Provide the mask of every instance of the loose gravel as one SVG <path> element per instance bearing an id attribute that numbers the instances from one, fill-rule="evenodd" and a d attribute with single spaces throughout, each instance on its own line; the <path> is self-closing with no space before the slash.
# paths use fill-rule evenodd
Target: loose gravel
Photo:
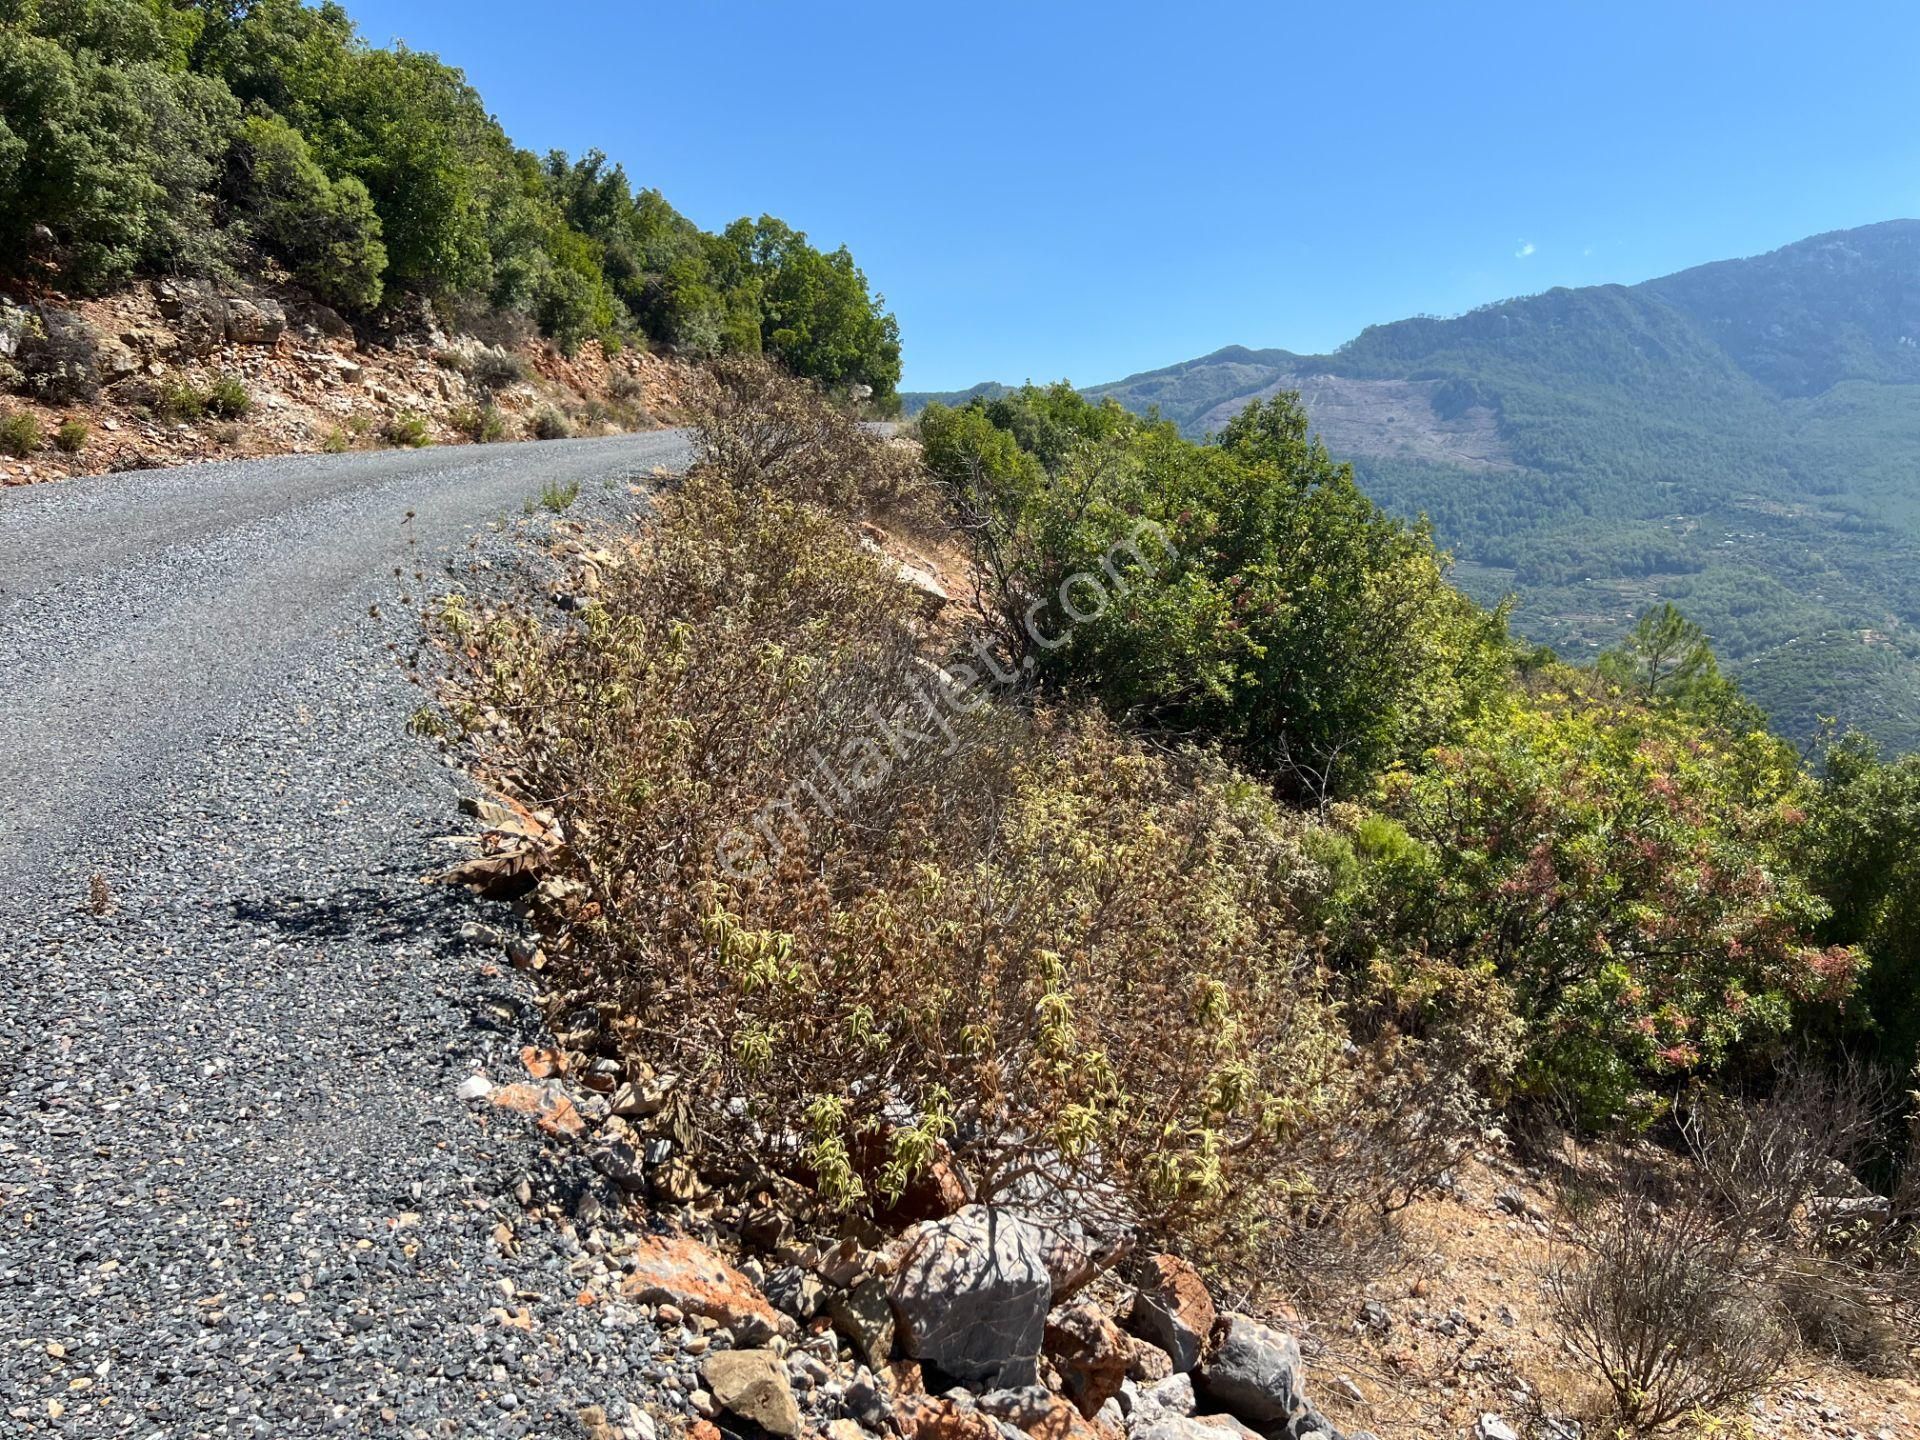
<path id="1" fill-rule="evenodd" d="M 692 1385 L 651 1326 L 575 1298 L 604 1261 L 563 1227 L 516 1224 L 529 1189 L 571 1183 L 525 1120 L 455 1094 L 476 1071 L 509 1079 L 541 1027 L 523 977 L 504 962 L 484 906 L 420 877 L 447 859 L 460 778 L 404 725 L 419 699 L 390 648 L 413 640 L 413 597 L 491 583 L 555 520 L 536 499 L 548 480 L 581 484 L 569 517 L 619 518 L 641 504 L 654 467 L 684 464 L 685 440 L 671 432 L 610 440 L 256 462 L 71 481 L 0 495 L 0 1163 L 0 1433 L 127 1436 L 572 1435 L 578 1408 L 596 1404 L 645 1434 L 637 1406 Z"/>

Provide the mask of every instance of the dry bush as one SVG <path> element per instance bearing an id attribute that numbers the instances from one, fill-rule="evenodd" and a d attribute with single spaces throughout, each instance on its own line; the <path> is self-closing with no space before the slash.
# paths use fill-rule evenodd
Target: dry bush
<path id="1" fill-rule="evenodd" d="M 941 510 L 916 448 L 889 443 L 850 412 L 831 404 L 814 383 L 792 377 L 756 358 L 730 357 L 714 361 L 693 398 L 694 436 L 702 465 L 738 484 L 753 485 L 832 508 L 853 518 L 876 519 L 926 535 L 942 528 Z"/>
<path id="2" fill-rule="evenodd" d="M 1790 1337 L 1788 1322 L 1768 1288 L 1748 1274 L 1738 1242 L 1703 1203 L 1651 1204 L 1624 1192 L 1573 1214 L 1566 1227 L 1566 1243 L 1548 1274 L 1548 1292 L 1556 1321 L 1572 1350 L 1590 1365 L 1611 1393 L 1617 1419 L 1632 1434 L 1647 1434 L 1687 1415 L 1719 1413 L 1762 1392 L 1778 1374 Z"/>
<path id="3" fill-rule="evenodd" d="M 1785 1244 L 1795 1239 L 1795 1226 L 1835 1173 L 1847 1174 L 1874 1139 L 1884 1106 L 1873 1076 L 1861 1066 L 1824 1067 L 1796 1058 L 1778 1068 L 1771 1093 L 1757 1100 L 1699 1090 L 1678 1110 L 1679 1127 L 1698 1174 L 1719 1206 L 1724 1224 L 1745 1243 Z"/>
<path id="4" fill-rule="evenodd" d="M 1847 1263 L 1815 1256 L 1791 1255 L 1782 1257 L 1773 1272 L 1773 1286 L 1804 1347 L 1874 1376 L 1900 1376 L 1910 1371 L 1898 1293 L 1872 1280 Z"/>
<path id="5" fill-rule="evenodd" d="M 1199 1255 L 1231 1259 L 1303 1185 L 1296 1142 L 1322 1124 L 1344 1040 L 1297 933 L 1295 891 L 1313 878 L 1295 828 L 1261 787 L 1205 758 L 1154 755 L 1089 714 L 1025 712 L 948 692 L 928 668 L 913 607 L 883 566 L 851 540 L 844 517 L 713 470 L 746 428 L 724 420 L 710 426 L 707 458 L 624 561 L 608 568 L 579 623 L 555 623 L 535 608 L 480 618 L 451 603 L 439 622 L 458 665 L 448 708 L 476 745 L 479 765 L 530 806 L 551 808 L 567 840 L 543 892 L 568 931 L 551 949 L 576 1001 L 608 1005 L 621 1049 L 683 1079 L 705 1160 L 753 1155 L 803 1177 L 843 1208 L 881 1206 L 941 1154 L 975 1199 L 1046 1193 L 1098 1230 L 1135 1222 Z M 759 479 L 781 474 L 782 458 L 761 452 Z"/>

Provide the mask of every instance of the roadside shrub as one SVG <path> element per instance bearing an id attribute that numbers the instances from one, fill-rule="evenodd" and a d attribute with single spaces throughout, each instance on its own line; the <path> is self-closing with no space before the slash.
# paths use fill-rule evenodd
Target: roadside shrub
<path id="1" fill-rule="evenodd" d="M 610 398 L 617 401 L 638 401 L 644 398 L 645 388 L 639 377 L 617 370 L 610 375 L 607 385 L 607 393 Z"/>
<path id="2" fill-rule="evenodd" d="M 1150 753 L 1096 714 L 966 704 L 925 668 L 912 607 L 886 568 L 856 545 L 845 520 L 788 495 L 716 475 L 710 460 L 687 481 L 637 549 L 603 571 L 582 623 L 550 624 L 542 607 L 479 617 L 452 597 L 438 619 L 455 671 L 447 704 L 490 773 L 515 773 L 518 800 L 554 810 L 569 838 L 548 893 L 561 895 L 574 1000 L 610 1005 L 633 1055 L 681 1076 L 703 1121 L 694 1143 L 709 1164 L 750 1152 L 807 1180 L 837 1208 L 882 1209 L 943 1151 L 971 1197 L 984 1201 L 1036 1183 L 1099 1232 L 1137 1222 L 1198 1252 L 1232 1255 L 1301 1184 L 1293 1141 L 1315 1123 L 1343 1047 L 1297 932 L 1297 891 L 1315 877 L 1292 822 L 1257 785 L 1208 757 Z"/>
<path id="3" fill-rule="evenodd" d="M 1628 1195 L 1599 1205 L 1572 1222 L 1566 1247 L 1547 1276 L 1553 1314 L 1569 1347 L 1590 1365 L 1611 1394 L 1617 1419 L 1631 1433 L 1644 1436 L 1688 1415 L 1719 1413 L 1762 1392 L 1778 1373 L 1791 1333 L 1774 1299 L 1745 1275 L 1737 1247 L 1701 1206 L 1687 1202 L 1659 1207 Z"/>
<path id="4" fill-rule="evenodd" d="M 42 431 L 38 420 L 31 412 L 17 411 L 0 417 L 0 452 L 22 460 L 32 455 L 42 444 Z"/>
<path id="5" fill-rule="evenodd" d="M 833 405 L 813 382 L 797 379 L 754 357 L 732 356 L 713 362 L 693 399 L 695 444 L 702 464 L 738 484 L 755 485 L 860 517 L 884 519 L 920 530 L 940 528 L 944 520 L 916 452 L 887 444 L 849 413 Z"/>
<path id="6" fill-rule="evenodd" d="M 341 427 L 335 426 L 329 428 L 321 438 L 320 445 L 323 453 L 332 454 L 345 453 L 350 447 L 349 437 Z"/>
<path id="7" fill-rule="evenodd" d="M 549 480 L 542 485 L 541 503 L 545 509 L 553 513 L 562 513 L 576 501 L 580 493 L 579 481 L 561 481 Z"/>
<path id="8" fill-rule="evenodd" d="M 390 417 L 381 430 L 382 437 L 388 445 L 405 448 L 422 448 L 432 443 L 432 437 L 427 423 L 424 417 L 415 412 L 403 411 Z"/>
<path id="9" fill-rule="evenodd" d="M 1911 1374 L 1907 1337 L 1902 1333 L 1899 1297 L 1851 1265 L 1819 1257 L 1797 1255 L 1786 1257 L 1775 1271 L 1774 1289 L 1802 1344 L 1806 1349 L 1839 1361 L 1871 1376 L 1893 1376 Z"/>
<path id="10" fill-rule="evenodd" d="M 1673 1077 L 1708 1074 L 1786 1032 L 1797 1017 L 1844 998 L 1859 966 L 1854 951 L 1815 944 L 1824 907 L 1792 862 L 1811 789 L 1790 746 L 1761 733 L 1728 733 L 1692 714 L 1603 693 L 1592 677 L 1557 667 L 1537 677 L 1541 690 L 1489 708 L 1454 745 L 1437 748 L 1424 770 L 1390 773 L 1380 785 L 1380 801 L 1412 845 L 1382 854 L 1375 903 L 1405 946 L 1480 973 L 1522 1023 L 1525 1049 L 1515 1081 L 1524 1094 L 1566 1096 L 1583 1126 L 1646 1125 L 1663 1113 Z M 1435 993 L 1432 1009 L 1445 1014 L 1455 997 Z"/>
<path id="11" fill-rule="evenodd" d="M 161 382 L 152 392 L 147 402 L 148 407 L 157 420 L 190 423 L 204 418 L 207 412 L 207 397 L 195 387 L 180 379 L 168 379 Z"/>
<path id="12" fill-rule="evenodd" d="M 99 391 L 98 334 L 77 314 L 41 305 L 19 340 L 15 361 L 24 391 L 51 405 L 64 405 L 92 399 Z"/>
<path id="13" fill-rule="evenodd" d="M 244 382 L 235 376 L 223 375 L 206 392 L 203 402 L 205 413 L 217 419 L 236 420 L 245 418 L 253 410 L 253 400 Z"/>
<path id="14" fill-rule="evenodd" d="M 573 434 L 572 425 L 558 409 L 548 406 L 535 413 L 528 422 L 529 435 L 538 440 L 554 440 L 568 438 Z"/>
<path id="15" fill-rule="evenodd" d="M 76 418 L 69 418 L 62 421 L 55 433 L 54 444 L 61 452 L 71 455 L 77 455 L 85 449 L 90 433 L 89 425 Z"/>
<path id="16" fill-rule="evenodd" d="M 484 392 L 491 393 L 522 383 L 528 378 L 528 371 L 523 359 L 508 350 L 491 348 L 480 351 L 471 358 L 469 374 L 475 385 Z"/>
<path id="17" fill-rule="evenodd" d="M 468 405 L 459 407 L 450 415 L 450 423 L 454 429 L 474 443 L 492 443 L 504 438 L 506 428 L 504 418 L 498 408 L 489 405 Z"/>
<path id="18" fill-rule="evenodd" d="M 351 174 L 332 179 L 313 157 L 305 137 L 277 116 L 256 114 L 244 119 L 229 157 L 223 190 L 238 230 L 287 266 L 292 276 L 323 301 L 348 313 L 366 313 L 381 301 L 387 258 L 380 221 L 366 186 Z"/>

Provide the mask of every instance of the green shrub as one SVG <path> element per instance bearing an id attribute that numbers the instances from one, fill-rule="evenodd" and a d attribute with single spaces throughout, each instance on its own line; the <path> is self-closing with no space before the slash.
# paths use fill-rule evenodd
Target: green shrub
<path id="1" fill-rule="evenodd" d="M 556 514 L 564 511 L 576 501 L 580 493 L 580 484 L 576 481 L 561 482 L 550 480 L 543 484 L 541 495 L 541 504 L 548 510 Z"/>
<path id="2" fill-rule="evenodd" d="M 558 409 L 550 406 L 541 408 L 528 422 L 529 435 L 538 440 L 552 440 L 568 438 L 573 434 L 572 424 Z"/>
<path id="3" fill-rule="evenodd" d="M 328 429 L 322 437 L 320 442 L 323 453 L 332 454 L 344 453 L 351 447 L 347 433 L 336 425 Z"/>
<path id="4" fill-rule="evenodd" d="M 200 391 L 186 382 L 175 379 L 162 380 L 151 392 L 147 405 L 154 418 L 168 422 L 193 422 L 205 417 L 205 399 Z"/>
<path id="5" fill-rule="evenodd" d="M 421 448 L 432 444 L 432 438 L 426 419 L 418 413 L 406 411 L 391 416 L 382 429 L 382 437 L 389 445 L 406 448 Z"/>
<path id="6" fill-rule="evenodd" d="M 253 410 L 253 400 L 244 382 L 236 376 L 221 376 L 205 394 L 203 404 L 205 413 L 217 419 L 236 420 L 245 418 Z"/>
<path id="7" fill-rule="evenodd" d="M 89 426 L 83 421 L 76 418 L 69 418 L 62 421 L 55 433 L 54 442 L 57 449 L 69 455 L 77 455 L 85 449 L 90 433 Z"/>
<path id="8" fill-rule="evenodd" d="M 0 452 L 16 458 L 27 458 L 39 448 L 42 442 L 42 431 L 38 420 L 31 412 L 15 411 L 0 418 Z"/>
<path id="9" fill-rule="evenodd" d="M 0 31 L 0 97 L 4 97 L 5 128 L 0 134 L 0 270 L 24 274 L 37 254 L 35 226 L 51 229 L 63 278 L 80 289 L 107 290 L 146 266 L 199 271 L 219 263 L 227 247 L 225 236 L 213 223 L 213 193 L 219 164 L 239 115 L 233 97 L 220 81 L 189 71 L 180 49 L 157 35 L 170 8 L 121 4 L 10 7 Z"/>
<path id="10" fill-rule="evenodd" d="M 450 416 L 450 426 L 474 443 L 493 443 L 503 438 L 506 430 L 505 421 L 499 410 L 491 405 L 458 407 Z"/>
<path id="11" fill-rule="evenodd" d="M 1624 699 L 1591 674 L 1554 668 L 1535 676 L 1540 695 L 1514 697 L 1474 723 L 1459 743 L 1437 750 L 1428 769 L 1388 775 L 1380 799 L 1421 849 L 1385 863 L 1374 920 L 1390 915 L 1405 945 L 1479 973 L 1523 1021 L 1526 1055 L 1517 1080 L 1529 1093 L 1570 1100 L 1586 1124 L 1645 1123 L 1660 1114 L 1659 1092 L 1674 1076 L 1710 1072 L 1846 996 L 1859 967 L 1856 953 L 1816 942 L 1826 909 L 1794 865 L 1813 791 L 1790 746 L 1758 732 L 1729 733 L 1688 712 Z"/>

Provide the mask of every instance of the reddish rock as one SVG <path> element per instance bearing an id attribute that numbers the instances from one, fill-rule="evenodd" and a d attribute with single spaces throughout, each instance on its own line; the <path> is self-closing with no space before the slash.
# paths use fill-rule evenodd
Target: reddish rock
<path id="1" fill-rule="evenodd" d="M 622 1293 L 644 1304 L 671 1305 L 686 1313 L 706 1316 L 731 1330 L 744 1345 L 791 1331 L 793 1323 L 775 1309 L 750 1281 L 709 1249 L 683 1236 L 644 1236 L 635 1252 L 633 1269 L 622 1284 Z"/>
<path id="2" fill-rule="evenodd" d="M 1171 1357 L 1175 1373 L 1186 1373 L 1197 1367 L 1217 1318 L 1216 1308 L 1197 1270 L 1181 1258 L 1163 1253 L 1149 1258 L 1141 1266 L 1136 1277 L 1137 1293 L 1127 1321 L 1129 1331 L 1165 1351 Z"/>
<path id="3" fill-rule="evenodd" d="M 895 1408 L 894 1419 L 904 1440 L 1001 1440 L 1001 1433 L 993 1420 L 982 1412 L 961 1409 L 950 1400 L 919 1395 L 900 1402 Z"/>
<path id="4" fill-rule="evenodd" d="M 577 1136 L 584 1131 L 585 1123 L 569 1098 L 555 1086 L 527 1083 L 517 1083 L 493 1089 L 489 1097 L 494 1105 L 500 1108 L 532 1116 L 543 1131 L 556 1136 Z"/>
<path id="5" fill-rule="evenodd" d="M 1033 1440 L 1120 1440 L 1118 1434 L 1104 1422 L 1086 1419 L 1074 1405 L 1055 1395 L 1050 1409 L 1044 1417 L 1022 1427 Z"/>
<path id="6" fill-rule="evenodd" d="M 1047 1320 L 1043 1352 L 1058 1370 L 1067 1396 L 1077 1405 L 1083 1417 L 1091 1419 L 1108 1399 L 1119 1394 L 1133 1357 L 1134 1342 L 1094 1304 L 1080 1303 L 1058 1308 Z"/>

